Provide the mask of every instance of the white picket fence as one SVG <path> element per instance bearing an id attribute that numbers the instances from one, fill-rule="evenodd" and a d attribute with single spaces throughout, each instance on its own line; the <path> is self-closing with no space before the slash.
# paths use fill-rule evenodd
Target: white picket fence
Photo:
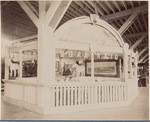
<path id="1" fill-rule="evenodd" d="M 71 106 L 82 105 L 93 104 L 106 103 L 126 101 L 127 99 L 127 84 L 125 83 L 120 83 L 116 82 L 118 83 L 105 83 L 99 84 L 101 83 L 95 84 L 62 84 L 54 86 L 52 90 L 54 91 L 51 93 L 55 94 L 53 96 L 54 101 L 53 105 L 56 107 L 63 106 Z"/>
<path id="2" fill-rule="evenodd" d="M 133 101 L 137 95 L 138 91 L 138 88 L 137 83 L 132 81 L 128 82 L 110 81 L 106 81 L 108 82 L 103 82 L 83 83 L 79 83 L 81 82 L 75 83 L 72 82 L 68 83 L 57 83 L 50 86 L 47 86 L 48 90 L 47 94 L 49 94 L 48 97 L 49 110 L 50 110 L 54 109 L 55 113 L 65 110 L 64 111 L 69 108 L 71 112 L 73 107 L 78 109 L 78 111 L 82 110 L 86 110 L 82 108 L 85 108 L 89 107 L 89 109 L 93 109 L 92 105 L 96 105 L 101 108 L 101 106 L 105 105 L 105 107 L 109 107 L 107 106 L 113 107 L 115 102 L 115 107 L 120 107 L 120 103 L 124 103 L 121 106 L 127 105 L 125 103 Z M 4 96 L 17 100 L 24 102 L 26 102 L 36 106 L 41 106 L 45 104 L 43 103 L 42 102 L 43 96 L 39 96 L 40 93 L 44 90 L 41 86 L 35 85 L 12 83 L 5 83 L 5 92 Z"/>

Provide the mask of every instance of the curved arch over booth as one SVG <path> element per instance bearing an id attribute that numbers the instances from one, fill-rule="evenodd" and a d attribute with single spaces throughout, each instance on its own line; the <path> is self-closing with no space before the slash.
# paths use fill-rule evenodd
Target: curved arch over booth
<path id="1" fill-rule="evenodd" d="M 84 43 L 92 43 L 92 41 L 94 42 L 98 42 L 103 41 L 101 45 L 112 45 L 123 47 L 124 43 L 123 39 L 122 38 L 118 32 L 117 30 L 116 30 L 110 25 L 106 22 L 98 18 L 99 17 L 94 18 L 86 16 L 81 16 L 83 17 L 78 17 L 68 21 L 61 26 L 54 32 L 54 36 L 56 36 L 57 40 L 59 37 L 59 40 L 64 40 L 66 39 L 73 42 L 77 42 L 81 43 L 85 41 L 87 41 Z M 103 44 L 106 43 L 108 44 Z M 95 39 L 94 37 L 95 35 Z M 118 45 L 117 44 L 118 41 Z M 105 42 L 106 41 L 108 42 Z M 111 42 L 112 41 L 114 42 Z"/>

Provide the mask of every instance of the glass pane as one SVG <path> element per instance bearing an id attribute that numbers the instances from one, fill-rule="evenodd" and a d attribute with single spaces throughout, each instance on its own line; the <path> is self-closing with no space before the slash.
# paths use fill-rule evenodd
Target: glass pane
<path id="1" fill-rule="evenodd" d="M 9 55 L 9 59 L 8 63 L 9 69 L 9 79 L 17 79 L 15 78 L 19 77 L 19 55 L 18 51 L 14 52 L 10 52 Z"/>
<path id="2" fill-rule="evenodd" d="M 36 77 L 37 75 L 37 54 L 38 56 L 37 51 L 24 51 L 22 54 L 22 60 L 23 58 L 22 67 L 22 77 Z"/>
<path id="3" fill-rule="evenodd" d="M 58 81 L 70 81 L 77 80 L 78 77 L 84 77 L 85 75 L 85 61 L 90 59 L 90 52 L 86 51 L 77 50 L 61 49 L 56 49 L 56 67 L 55 65 L 56 79 Z"/>

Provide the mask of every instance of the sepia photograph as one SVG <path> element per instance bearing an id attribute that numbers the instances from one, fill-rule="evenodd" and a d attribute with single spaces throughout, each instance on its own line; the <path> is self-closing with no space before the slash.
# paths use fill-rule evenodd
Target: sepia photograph
<path id="1" fill-rule="evenodd" d="M 143 1 L 131 0 L 48 0 L 42 1 L 39 0 L 11 1 L 4 0 L 0 1 L 1 39 L 1 120 L 100 120 L 149 120 L 149 33 L 149 14 L 148 10 L 149 4 L 148 0 Z"/>

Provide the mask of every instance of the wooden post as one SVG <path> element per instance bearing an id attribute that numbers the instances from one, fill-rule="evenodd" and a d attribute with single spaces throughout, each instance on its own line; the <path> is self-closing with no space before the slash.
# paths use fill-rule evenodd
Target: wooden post
<path id="1" fill-rule="evenodd" d="M 138 52 L 136 52 L 135 57 L 135 78 L 139 77 L 137 76 L 138 64 Z"/>
<path id="2" fill-rule="evenodd" d="M 42 98 L 40 98 L 43 102 L 44 114 L 47 114 L 51 112 L 51 110 L 50 108 L 52 107 L 53 103 L 51 103 L 52 99 L 53 99 L 50 95 L 50 87 L 49 87 L 45 84 L 49 84 L 49 85 L 55 82 L 55 50 L 53 42 L 53 28 L 48 27 L 44 22 L 45 20 L 45 1 L 40 1 L 39 4 L 39 17 L 38 34 L 38 73 L 37 71 L 38 79 L 38 83 L 39 81 L 42 85 L 43 83 L 42 91 L 38 93 L 41 94 Z"/>
<path id="3" fill-rule="evenodd" d="M 129 66 L 130 64 L 130 78 L 133 78 L 133 73 L 132 60 L 132 53 L 130 56 L 130 61 L 129 59 L 130 63 Z"/>
<path id="4" fill-rule="evenodd" d="M 123 68 L 124 76 L 125 82 L 127 78 L 128 80 L 128 50 L 129 46 L 126 42 L 124 45 L 123 51 L 124 49 L 123 56 Z"/>
<path id="5" fill-rule="evenodd" d="M 43 83 L 47 83 L 54 82 L 55 80 L 55 50 L 53 42 L 53 29 L 49 27 L 44 24 L 44 17 L 45 13 L 43 9 L 41 7 L 43 6 L 41 5 L 40 8 L 41 9 L 40 12 L 39 28 L 38 31 L 38 81 Z M 41 2 L 40 2 L 40 4 L 43 4 Z"/>
<path id="6" fill-rule="evenodd" d="M 91 51 L 91 74 L 92 82 L 94 82 L 94 53 L 95 52 Z"/>
<path id="7" fill-rule="evenodd" d="M 22 55 L 22 50 L 19 50 L 19 70 L 18 68 L 19 76 L 20 80 L 22 77 L 22 57 L 23 53 Z"/>
<path id="8" fill-rule="evenodd" d="M 9 51 L 7 45 L 5 43 L 5 80 L 8 80 L 9 76 L 9 68 L 8 64 L 9 60 Z"/>
<path id="9" fill-rule="evenodd" d="M 121 59 L 119 59 L 119 68 L 120 78 L 122 78 L 122 70 L 121 63 Z"/>

